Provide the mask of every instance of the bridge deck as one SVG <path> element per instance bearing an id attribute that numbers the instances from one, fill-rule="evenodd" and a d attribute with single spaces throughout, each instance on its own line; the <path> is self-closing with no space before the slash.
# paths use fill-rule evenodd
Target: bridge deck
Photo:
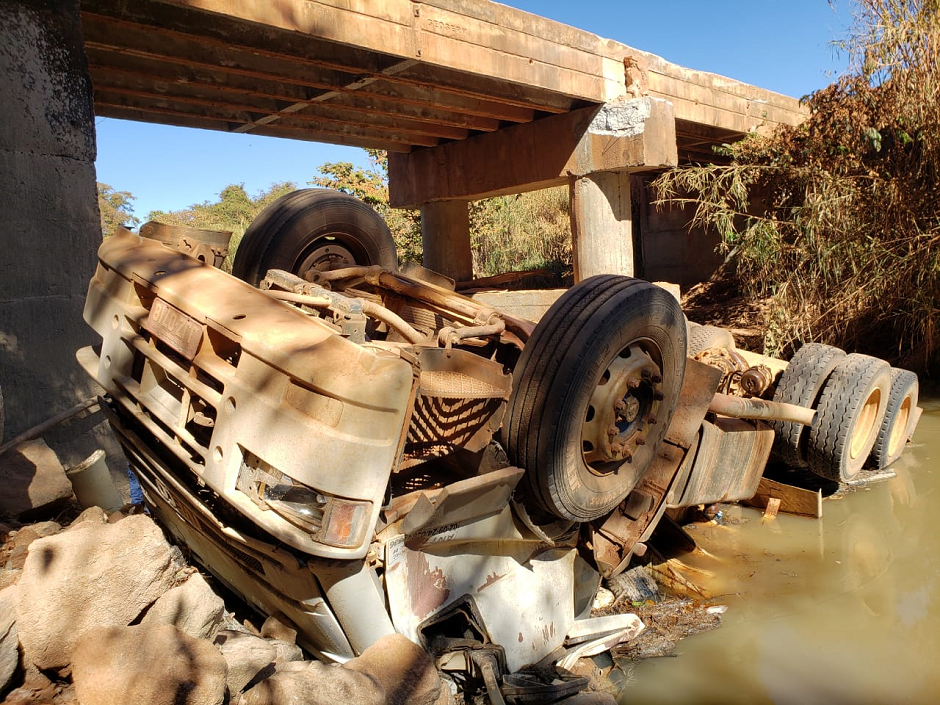
<path id="1" fill-rule="evenodd" d="M 97 115 L 186 126 L 287 137 L 407 152 L 419 147 L 431 147 L 624 97 L 644 95 L 669 99 L 674 105 L 680 159 L 711 155 L 710 145 L 733 139 L 751 129 L 799 122 L 804 114 L 795 99 L 712 74 L 686 69 L 656 56 L 538 16 L 482 0 L 82 0 L 82 22 Z"/>

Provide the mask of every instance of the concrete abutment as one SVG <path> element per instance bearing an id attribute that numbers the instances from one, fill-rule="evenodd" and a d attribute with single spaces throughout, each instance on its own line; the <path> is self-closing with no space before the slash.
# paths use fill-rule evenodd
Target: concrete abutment
<path id="1" fill-rule="evenodd" d="M 13 436 L 94 393 L 94 385 L 74 360 L 75 349 L 92 343 L 94 336 L 81 319 L 87 283 L 94 271 L 97 246 L 101 239 L 96 194 L 94 118 L 91 87 L 81 32 L 78 0 L 4 0 L 0 5 L 0 95 L 0 186 L 6 207 L 0 282 L 0 378 L 6 409 L 5 437 Z"/>

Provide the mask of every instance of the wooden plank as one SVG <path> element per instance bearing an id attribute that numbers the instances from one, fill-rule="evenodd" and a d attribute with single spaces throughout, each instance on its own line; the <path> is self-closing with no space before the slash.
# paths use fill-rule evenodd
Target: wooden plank
<path id="1" fill-rule="evenodd" d="M 269 27 L 402 57 L 413 58 L 415 54 L 414 33 L 412 27 L 412 10 L 410 0 L 386 0 L 379 3 L 366 0 L 349 0 L 338 7 L 326 2 L 309 0 L 285 0 L 275 3 L 264 0 L 158 0 L 163 4 L 209 13 L 238 20 L 263 27 Z"/>
<path id="2" fill-rule="evenodd" d="M 240 126 L 252 126 L 251 132 L 261 134 L 257 117 L 245 111 L 234 111 L 224 114 L 219 110 L 208 110 L 195 105 L 178 105 L 170 98 L 152 99 L 95 91 L 96 112 L 104 116 L 120 117 L 109 112 L 112 108 L 128 112 L 153 115 L 145 121 L 177 124 L 168 118 L 175 117 L 201 121 L 212 129 L 220 129 L 224 131 L 235 131 Z M 414 142 L 398 133 L 387 131 L 372 132 L 361 128 L 332 129 L 329 125 L 318 123 L 299 123 L 293 120 L 279 119 L 277 126 L 263 125 L 264 135 L 277 132 L 279 136 L 288 136 L 301 139 L 387 150 L 393 152 L 408 152 Z"/>
<path id="3" fill-rule="evenodd" d="M 171 99 L 175 102 L 227 110 L 239 110 L 267 115 L 281 115 L 299 120 L 314 120 L 339 127 L 344 125 L 372 129 L 391 130 L 408 136 L 411 144 L 429 146 L 438 144 L 439 139 L 464 139 L 469 135 L 466 129 L 454 128 L 416 121 L 397 116 L 369 115 L 359 112 L 303 102 L 293 103 L 242 93 L 236 98 L 219 89 L 186 83 L 172 84 L 160 91 L 153 90 L 152 83 L 139 77 L 123 75 L 116 71 L 102 71 L 95 76 L 95 89 L 101 91 L 155 99 Z"/>
<path id="4" fill-rule="evenodd" d="M 598 60 L 597 74 L 577 71 L 577 61 L 591 62 L 597 59 L 570 47 L 555 49 L 550 39 L 543 39 L 539 52 L 554 52 L 557 71 L 538 72 L 527 78 L 530 62 L 540 63 L 535 56 L 513 56 L 476 41 L 492 41 L 496 35 L 512 36 L 532 50 L 529 36 L 503 28 L 498 32 L 486 31 L 496 26 L 467 16 L 405 0 L 386 0 L 381 4 L 358 2 L 331 3 L 311 0 L 285 0 L 274 6 L 267 0 L 241 0 L 235 4 L 228 0 L 160 0 L 167 4 L 236 18 L 249 23 L 305 34 L 322 39 L 403 57 L 416 58 L 436 65 L 555 91 L 590 101 L 601 102 L 608 98 L 603 82 L 596 79 L 602 74 Z M 463 50 L 454 52 L 454 43 L 436 40 L 453 39 L 438 32 L 464 34 L 469 41 L 461 42 Z M 423 25 L 422 12 L 432 13 L 428 25 Z M 507 13 L 519 12 L 506 8 Z"/>
<path id="5" fill-rule="evenodd" d="M 767 500 L 767 504 L 764 510 L 763 517 L 763 521 L 771 521 L 775 519 L 781 506 L 781 499 L 777 497 L 771 497 Z"/>
<path id="6" fill-rule="evenodd" d="M 102 103 L 100 107 L 96 103 L 96 116 L 200 129 L 207 129 L 225 132 L 236 132 L 240 123 L 232 123 L 222 120 L 202 117 L 152 108 L 144 110 Z M 353 137 L 338 138 L 331 134 L 320 134 L 310 131 L 300 131 L 281 128 L 269 128 L 265 126 L 259 126 L 250 133 L 283 138 L 384 150 L 393 153 L 407 151 L 411 147 L 397 143 L 381 143 L 371 139 L 363 140 Z"/>
<path id="7" fill-rule="evenodd" d="M 492 50 L 496 53 L 522 58 L 529 62 L 547 64 L 559 69 L 594 76 L 598 75 L 600 55 L 586 52 L 556 42 L 551 38 L 534 34 L 531 27 L 512 27 L 507 21 L 515 12 L 506 6 L 499 6 L 495 14 L 484 18 L 427 3 L 419 3 L 416 28 L 420 32 L 456 40 L 465 44 Z"/>
<path id="8" fill-rule="evenodd" d="M 616 43 L 589 32 L 547 18 L 539 15 L 512 8 L 487 0 L 422 0 L 422 4 L 499 25 L 515 31 L 524 33 L 584 52 L 605 56 Z"/>
<path id="9" fill-rule="evenodd" d="M 588 130 L 597 109 L 587 108 L 505 128 L 497 132 L 475 136 L 428 150 L 418 150 L 406 156 L 389 157 L 390 201 L 393 207 L 406 207 L 437 200 L 474 199 L 567 183 L 570 177 L 606 170 L 638 170 L 669 166 L 676 163 L 674 123 L 671 105 L 663 101 L 651 101 L 652 114 L 638 134 L 628 137 L 589 135 Z"/>
<path id="10" fill-rule="evenodd" d="M 399 101 L 418 106 L 432 106 L 451 111 L 492 119 L 524 122 L 532 119 L 535 107 L 556 112 L 566 110 L 571 102 L 564 98 L 536 100 L 529 91 L 511 90 L 492 81 L 488 85 L 476 85 L 461 77 L 445 76 L 428 79 L 421 73 L 383 73 L 374 62 L 359 62 L 348 67 L 279 52 L 287 49 L 278 43 L 279 51 L 240 46 L 231 42 L 143 24 L 101 16 L 86 11 L 82 13 L 86 47 L 175 65 L 265 81 L 283 81 L 298 85 L 341 93 L 362 93 L 378 99 Z M 502 102 L 486 93 L 495 86 L 505 94 Z"/>
<path id="11" fill-rule="evenodd" d="M 741 502 L 746 505 L 763 509 L 768 507 L 771 500 L 779 500 L 778 510 L 785 513 L 816 518 L 822 518 L 822 490 L 812 491 L 781 483 L 764 477 L 760 481 L 757 491 L 751 499 Z"/>

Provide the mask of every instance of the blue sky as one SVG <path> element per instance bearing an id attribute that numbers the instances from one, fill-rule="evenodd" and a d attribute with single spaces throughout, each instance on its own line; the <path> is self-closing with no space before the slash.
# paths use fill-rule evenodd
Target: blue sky
<path id="1" fill-rule="evenodd" d="M 580 0 L 512 0 L 506 4 L 574 26 L 663 57 L 672 62 L 698 70 L 709 71 L 799 98 L 828 84 L 844 67 L 846 57 L 834 55 L 829 42 L 842 36 L 851 17 L 850 0 L 837 0 L 834 8 L 825 0 Z M 362 150 L 330 145 L 97 118 L 97 180 L 135 195 L 134 212 L 143 221 L 151 210 L 176 210 L 194 203 L 215 200 L 224 186 L 242 182 L 250 193 L 256 193 L 276 182 L 292 181 L 303 187 L 317 172 L 318 165 L 344 160 L 365 165 L 367 160 Z"/>

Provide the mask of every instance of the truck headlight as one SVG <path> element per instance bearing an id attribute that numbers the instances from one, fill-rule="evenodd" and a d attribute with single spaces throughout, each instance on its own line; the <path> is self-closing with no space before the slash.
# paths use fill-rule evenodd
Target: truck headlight
<path id="1" fill-rule="evenodd" d="M 325 544 L 342 548 L 360 546 L 364 540 L 372 510 L 372 502 L 346 499 L 309 487 L 288 476 L 246 450 L 235 487 L 249 497 L 260 509 L 272 511 L 287 521 L 309 532 L 314 539 Z"/>

